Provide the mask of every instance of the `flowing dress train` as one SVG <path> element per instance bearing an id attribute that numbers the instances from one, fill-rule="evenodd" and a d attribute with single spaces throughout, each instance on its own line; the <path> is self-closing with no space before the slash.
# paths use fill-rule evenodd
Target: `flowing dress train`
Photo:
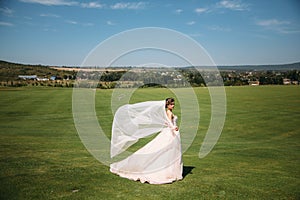
<path id="1" fill-rule="evenodd" d="M 110 171 L 113 173 L 125 178 L 137 181 L 138 180 L 143 183 L 147 182 L 151 184 L 161 184 L 170 183 L 174 181 L 182 179 L 182 172 L 183 168 L 181 150 L 180 132 L 174 130 L 175 121 L 171 121 L 167 119 L 167 126 L 161 129 L 161 130 L 155 138 L 144 146 L 126 158 L 120 161 L 112 163 L 110 166 Z"/>

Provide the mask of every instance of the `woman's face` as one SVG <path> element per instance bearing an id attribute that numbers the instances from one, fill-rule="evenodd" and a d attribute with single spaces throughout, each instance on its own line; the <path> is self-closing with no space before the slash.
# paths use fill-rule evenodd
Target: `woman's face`
<path id="1" fill-rule="evenodd" d="M 172 110 L 174 108 L 175 104 L 173 101 L 172 104 L 171 102 L 168 106 L 168 109 Z"/>

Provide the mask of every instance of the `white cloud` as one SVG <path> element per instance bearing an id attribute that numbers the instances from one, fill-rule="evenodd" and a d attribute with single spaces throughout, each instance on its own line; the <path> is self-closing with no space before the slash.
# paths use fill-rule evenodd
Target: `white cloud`
<path id="1" fill-rule="evenodd" d="M 193 21 L 189 21 L 191 22 L 187 22 L 187 25 L 193 25 L 197 22 Z"/>
<path id="2" fill-rule="evenodd" d="M 223 0 L 219 2 L 218 1 L 217 6 L 220 8 L 225 8 L 227 9 L 240 11 L 249 10 L 249 5 L 241 2 L 242 1 L 236 0 Z"/>
<path id="3" fill-rule="evenodd" d="M 184 11 L 181 9 L 176 9 L 175 12 L 176 14 L 180 14 Z"/>
<path id="4" fill-rule="evenodd" d="M 14 26 L 12 23 L 0 21 L 0 26 L 7 26 L 11 27 Z"/>
<path id="5" fill-rule="evenodd" d="M 112 9 L 130 9 L 134 10 L 143 9 L 146 7 L 146 3 L 144 2 L 119 2 L 121 3 L 117 3 L 111 6 Z"/>
<path id="6" fill-rule="evenodd" d="M 97 2 L 90 2 L 88 3 L 81 3 L 81 6 L 84 8 L 103 8 L 104 6 L 104 4 L 101 4 Z"/>
<path id="7" fill-rule="evenodd" d="M 257 21 L 256 25 L 257 23 L 257 25 L 266 27 L 275 26 L 287 24 L 291 24 L 290 23 L 289 21 L 282 21 L 275 19 L 270 19 L 266 20 L 261 20 Z"/>
<path id="8" fill-rule="evenodd" d="M 48 13 L 46 14 L 40 14 L 41 17 L 47 17 L 56 18 L 60 18 L 60 16 L 55 14 Z"/>
<path id="9" fill-rule="evenodd" d="M 70 20 L 66 20 L 65 22 L 70 24 L 77 25 L 78 23 L 78 22 Z"/>
<path id="10" fill-rule="evenodd" d="M 81 3 L 79 1 L 65 0 L 19 0 L 20 2 L 27 3 L 31 3 L 44 5 L 49 6 L 79 6 L 83 8 L 101 8 L 108 7 L 104 4 L 102 4 L 96 1 L 87 2 Z M 111 9 L 115 9 L 115 10 L 119 9 L 123 9 L 136 10 L 143 9 L 146 7 L 147 3 L 148 2 L 144 2 L 140 1 L 141 2 L 122 2 L 116 3 L 110 6 Z"/>
<path id="11" fill-rule="evenodd" d="M 206 8 L 197 8 L 196 7 L 195 12 L 199 14 L 202 13 L 206 12 L 208 9 Z"/>
<path id="12" fill-rule="evenodd" d="M 94 26 L 94 24 L 92 23 L 84 23 L 83 26 Z"/>
<path id="13" fill-rule="evenodd" d="M 111 25 L 111 26 L 115 25 L 115 23 L 111 21 L 107 21 L 106 23 L 107 25 Z"/>
<path id="14" fill-rule="evenodd" d="M 25 3 L 34 3 L 50 6 L 71 6 L 78 5 L 78 2 L 74 1 L 62 0 L 18 0 Z"/>
<path id="15" fill-rule="evenodd" d="M 213 25 L 215 26 L 210 26 L 208 29 L 210 30 L 224 32 L 229 32 L 232 30 L 230 28 L 218 26 L 219 25 Z"/>
<path id="16" fill-rule="evenodd" d="M 94 26 L 94 24 L 93 23 L 89 23 L 88 21 L 88 23 L 84 23 L 71 20 L 65 20 L 65 24 L 66 23 L 73 25 L 78 25 L 88 27 Z"/>
<path id="17" fill-rule="evenodd" d="M 289 21 L 284 21 L 276 19 L 268 19 L 266 20 L 260 20 L 256 21 L 256 25 L 263 27 L 264 29 L 277 32 L 277 33 L 286 34 L 300 33 L 300 28 L 298 27 L 294 27 L 294 25 Z"/>
<path id="18" fill-rule="evenodd" d="M 0 8 L 0 12 L 4 15 L 8 16 L 12 16 L 12 15 L 14 11 L 6 7 L 2 8 Z"/>

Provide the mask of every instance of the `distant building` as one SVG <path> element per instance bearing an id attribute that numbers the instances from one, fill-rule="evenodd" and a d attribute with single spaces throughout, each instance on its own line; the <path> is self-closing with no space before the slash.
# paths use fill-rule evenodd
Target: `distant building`
<path id="1" fill-rule="evenodd" d="M 19 75 L 18 78 L 26 80 L 33 80 L 37 79 L 37 75 Z"/>
<path id="2" fill-rule="evenodd" d="M 253 86 L 257 86 L 261 83 L 258 81 L 249 81 L 249 83 L 248 81 L 249 85 Z"/>
<path id="3" fill-rule="evenodd" d="M 291 84 L 291 80 L 286 78 L 284 79 L 283 80 L 283 84 L 286 85 L 290 85 Z"/>
<path id="4" fill-rule="evenodd" d="M 49 81 L 49 79 L 47 78 L 37 78 L 37 81 Z"/>

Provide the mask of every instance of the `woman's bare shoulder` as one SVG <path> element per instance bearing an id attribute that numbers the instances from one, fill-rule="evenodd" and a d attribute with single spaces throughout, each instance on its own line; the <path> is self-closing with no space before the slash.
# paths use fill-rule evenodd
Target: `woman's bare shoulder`
<path id="1" fill-rule="evenodd" d="M 172 111 L 168 110 L 166 112 L 169 119 L 172 119 L 173 118 L 173 114 Z"/>
<path id="2" fill-rule="evenodd" d="M 171 110 L 167 110 L 167 112 L 166 110 L 167 114 L 173 114 Z"/>

